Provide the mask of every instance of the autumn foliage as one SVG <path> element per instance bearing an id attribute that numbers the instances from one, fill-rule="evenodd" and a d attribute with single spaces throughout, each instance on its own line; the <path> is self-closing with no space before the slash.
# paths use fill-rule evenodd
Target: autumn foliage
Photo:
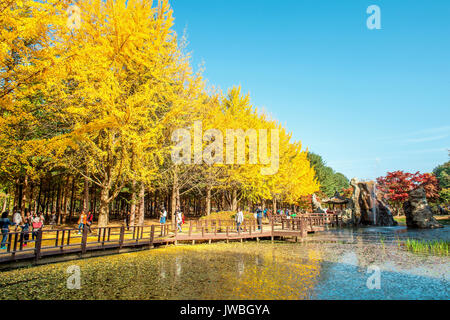
<path id="1" fill-rule="evenodd" d="M 378 188 L 385 193 L 385 197 L 398 212 L 403 204 L 409 198 L 408 192 L 420 186 L 425 189 L 427 198 L 430 202 L 436 200 L 439 196 L 439 184 L 437 178 L 432 174 L 427 173 L 423 174 L 419 172 L 414 173 L 409 173 L 401 171 L 397 171 L 393 172 L 388 172 L 386 176 L 377 178 Z"/>
<path id="2" fill-rule="evenodd" d="M 22 209 L 44 209 L 41 196 L 44 186 L 43 181 L 48 181 L 48 192 L 56 193 L 56 201 L 50 205 L 59 214 L 65 215 L 69 206 L 73 207 L 73 190 L 82 186 L 88 204 L 89 189 L 96 191 L 99 223 L 102 227 L 108 224 L 111 207 L 120 195 L 131 206 L 132 216 L 143 222 L 146 195 L 150 193 L 170 202 L 172 214 L 182 200 L 206 198 L 206 213 L 210 212 L 212 199 L 229 198 L 233 211 L 239 201 L 254 202 L 270 200 L 294 204 L 303 196 L 316 192 L 320 187 L 301 142 L 294 140 L 281 124 L 251 104 L 249 95 L 242 93 L 240 87 L 235 87 L 224 93 L 207 87 L 201 73 L 194 71 L 190 64 L 191 57 L 185 50 L 185 41 L 174 32 L 174 15 L 168 1 L 126 0 L 100 0 L 78 1 L 81 17 L 77 29 L 67 25 L 69 1 L 52 0 L 44 1 L 24 0 L 1 2 L 0 14 L 0 183 L 11 191 Z M 261 165 L 209 166 L 201 162 L 191 165 L 175 165 L 171 162 L 172 134 L 177 128 L 191 128 L 196 121 L 202 121 L 205 129 L 279 130 L 279 171 L 270 177 L 260 175 Z M 59 192 L 53 191 L 55 179 L 58 184 Z M 68 200 L 71 189 L 72 199 Z"/>

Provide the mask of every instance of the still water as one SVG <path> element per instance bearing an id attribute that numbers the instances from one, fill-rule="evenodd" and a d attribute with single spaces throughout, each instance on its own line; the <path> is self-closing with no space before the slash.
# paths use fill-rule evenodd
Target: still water
<path id="1" fill-rule="evenodd" d="M 448 256 L 421 255 L 408 252 L 397 243 L 403 239 L 409 238 L 449 240 L 448 225 L 444 230 L 408 231 L 405 227 L 349 229 L 328 231 L 308 237 L 308 241 L 303 243 L 271 242 L 254 242 L 170 247 L 142 252 L 90 259 L 10 271 L 0 273 L 0 299 L 213 299 L 407 299 L 449 299 L 450 262 Z M 73 265 L 80 267 L 81 290 L 67 290 L 68 268 Z M 379 274 L 379 287 L 375 280 Z"/>

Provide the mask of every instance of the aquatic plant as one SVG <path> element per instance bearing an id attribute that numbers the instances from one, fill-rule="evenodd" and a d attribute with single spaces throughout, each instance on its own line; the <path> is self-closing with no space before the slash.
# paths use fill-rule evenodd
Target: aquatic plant
<path id="1" fill-rule="evenodd" d="M 431 241 L 411 239 L 407 239 L 404 243 L 404 247 L 409 251 L 416 253 L 432 253 L 432 254 L 448 256 L 449 248 L 449 242 L 442 240 L 435 240 Z"/>

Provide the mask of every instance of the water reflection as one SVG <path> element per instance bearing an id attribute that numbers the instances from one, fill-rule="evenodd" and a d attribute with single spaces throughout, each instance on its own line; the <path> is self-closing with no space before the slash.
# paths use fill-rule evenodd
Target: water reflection
<path id="1" fill-rule="evenodd" d="M 171 247 L 136 253 L 76 261 L 83 273 L 83 288 L 75 292 L 65 288 L 67 266 L 74 263 L 68 263 L 4 272 L 0 280 L 0 298 L 17 299 L 137 299 L 201 299 L 224 300 L 247 299 L 412 299 L 449 299 L 450 266 L 448 257 L 412 254 L 395 245 L 398 238 L 409 238 L 419 235 L 426 239 L 445 238 L 449 236 L 440 231 L 448 228 L 427 232 L 405 230 L 401 227 L 387 228 L 370 228 L 331 230 L 309 237 L 310 241 L 302 243 L 238 243 Z M 381 273 L 381 290 L 371 290 L 366 287 L 369 266 L 377 266 Z M 18 277 L 27 280 L 20 284 L 15 284 Z M 40 288 L 38 293 L 32 288 Z"/>

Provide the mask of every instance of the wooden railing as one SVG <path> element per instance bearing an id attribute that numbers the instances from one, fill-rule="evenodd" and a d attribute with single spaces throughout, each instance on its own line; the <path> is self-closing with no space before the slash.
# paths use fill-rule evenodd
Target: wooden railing
<path id="1" fill-rule="evenodd" d="M 276 223 L 283 223 L 283 221 L 295 221 L 301 219 L 307 219 L 310 225 L 315 226 L 322 226 L 326 225 L 335 226 L 342 226 L 342 217 L 334 214 L 316 213 L 309 213 L 303 214 L 298 215 L 294 218 L 287 219 L 285 216 L 279 215 L 272 215 L 270 220 Z"/>
<path id="2" fill-rule="evenodd" d="M 238 230 L 236 220 L 205 220 L 189 221 L 184 226 L 180 234 L 175 224 L 134 226 L 127 228 L 123 226 L 100 227 L 92 228 L 90 233 L 88 228 L 84 228 L 80 234 L 77 229 L 47 230 L 41 230 L 34 233 L 30 231 L 24 232 L 10 232 L 7 236 L 6 250 L 0 251 L 0 263 L 25 259 L 33 259 L 38 260 L 46 256 L 57 255 L 71 253 L 84 254 L 90 251 L 109 249 L 120 249 L 127 247 L 152 246 L 156 244 L 187 240 L 207 240 L 224 238 L 228 239 L 269 237 L 273 238 L 275 234 L 286 232 L 290 234 L 297 233 L 302 237 L 309 231 L 315 231 L 326 225 L 340 226 L 341 219 L 337 215 L 323 214 L 306 214 L 290 219 L 278 216 L 273 216 L 269 224 L 263 224 L 260 229 L 256 219 L 245 219 Z"/>
<path id="3" fill-rule="evenodd" d="M 83 254 L 89 251 L 98 250 L 148 245 L 152 246 L 156 240 L 163 240 L 168 237 L 169 233 L 173 232 L 170 225 L 151 225 L 147 226 L 136 226 L 127 228 L 123 226 L 116 227 L 92 228 L 90 234 L 88 228 L 84 228 L 80 234 L 77 229 L 49 230 L 40 230 L 36 232 L 33 240 L 32 231 L 22 232 L 10 232 L 7 236 L 6 250 L 0 251 L 0 262 L 34 258 L 37 260 L 44 256 L 71 253 L 79 253 Z"/>

